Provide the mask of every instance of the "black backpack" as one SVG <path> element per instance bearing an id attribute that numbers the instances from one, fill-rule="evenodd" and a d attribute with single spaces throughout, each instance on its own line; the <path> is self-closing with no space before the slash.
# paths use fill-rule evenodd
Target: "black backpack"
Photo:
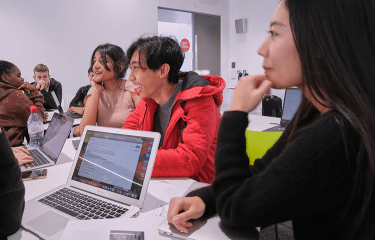
<path id="1" fill-rule="evenodd" d="M 282 113 L 282 99 L 274 95 L 267 95 L 262 101 L 262 115 L 265 116 L 277 117 L 281 117 Z"/>

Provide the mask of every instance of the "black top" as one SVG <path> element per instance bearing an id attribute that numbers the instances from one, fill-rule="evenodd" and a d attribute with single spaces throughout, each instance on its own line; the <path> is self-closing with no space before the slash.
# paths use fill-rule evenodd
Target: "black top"
<path id="1" fill-rule="evenodd" d="M 78 107 L 84 107 L 84 100 L 86 97 L 88 92 L 91 87 L 90 83 L 89 85 L 81 87 L 77 92 L 75 96 L 70 103 L 69 107 L 73 107 L 71 106 Z"/>
<path id="2" fill-rule="evenodd" d="M 58 109 L 58 106 L 60 106 L 62 101 L 62 87 L 61 83 L 54 79 L 55 78 L 50 78 L 49 88 L 47 92 L 45 89 L 44 89 L 40 91 L 41 93 L 44 97 L 44 103 L 43 105 L 46 110 L 54 109 Z M 59 102 L 59 105 L 56 104 L 53 98 L 52 93 L 54 91 L 56 95 Z M 33 82 L 32 85 L 36 86 L 36 82 Z"/>
<path id="3" fill-rule="evenodd" d="M 273 147 L 269 149 L 262 159 L 257 159 L 253 165 L 249 167 L 249 159 L 246 152 L 246 141 L 244 133 L 248 124 L 248 114 L 240 111 L 224 112 L 219 132 L 215 159 L 216 179 L 210 187 L 200 189 L 188 194 L 199 196 L 206 204 L 206 214 L 211 214 L 217 211 L 223 223 L 239 227 L 263 227 L 292 219 L 295 239 L 342 239 L 341 236 L 348 236 L 348 223 L 352 220 L 349 216 L 340 222 L 348 201 L 349 192 L 352 182 L 351 174 L 359 147 L 359 138 L 347 121 L 337 111 L 331 111 L 321 116 L 311 116 L 301 123 L 288 145 L 287 143 L 291 130 L 291 123 Z M 359 204 L 352 204 L 349 212 L 357 212 Z"/>
<path id="4" fill-rule="evenodd" d="M 1 201 L 0 208 L 0 239 L 4 239 L 5 237 L 10 235 L 16 232 L 20 228 L 24 207 L 24 201 L 25 189 L 23 183 L 21 179 L 21 173 L 20 168 L 9 143 L 7 137 L 3 128 L 1 128 L 0 139 L 0 197 Z"/>

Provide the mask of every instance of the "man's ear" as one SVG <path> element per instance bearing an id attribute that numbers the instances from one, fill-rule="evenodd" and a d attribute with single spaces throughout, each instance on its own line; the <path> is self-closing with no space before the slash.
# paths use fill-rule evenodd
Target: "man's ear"
<path id="1" fill-rule="evenodd" d="M 34 73 L 33 78 L 35 81 L 36 83 L 36 77 Z"/>
<path id="2" fill-rule="evenodd" d="M 160 67 L 160 77 L 163 78 L 168 78 L 169 73 L 170 69 L 170 68 L 169 64 L 165 63 Z"/>

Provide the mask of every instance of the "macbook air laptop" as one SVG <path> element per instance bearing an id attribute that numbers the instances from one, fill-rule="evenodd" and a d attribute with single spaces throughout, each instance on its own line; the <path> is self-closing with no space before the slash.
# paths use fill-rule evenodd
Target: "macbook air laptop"
<path id="1" fill-rule="evenodd" d="M 297 88 L 287 88 L 285 91 L 283 108 L 282 115 L 280 122 L 280 124 L 271 128 L 262 131 L 267 132 L 272 132 L 283 131 L 286 129 L 285 128 L 292 119 L 298 108 L 302 99 L 302 92 Z"/>
<path id="2" fill-rule="evenodd" d="M 70 118 L 55 112 L 49 125 L 45 133 L 41 144 L 39 148 L 34 148 L 28 145 L 26 148 L 34 160 L 30 163 L 21 166 L 21 172 L 37 169 L 56 164 L 58 158 L 61 152 L 67 138 L 71 130 L 74 120 Z"/>
<path id="3" fill-rule="evenodd" d="M 75 112 L 68 112 L 63 110 L 61 105 L 54 91 L 51 92 L 51 93 L 53 97 L 54 101 L 56 105 L 56 108 L 60 114 L 73 118 L 73 119 L 82 118 L 83 115 L 81 115 Z"/>
<path id="4" fill-rule="evenodd" d="M 60 239 L 69 220 L 79 220 L 125 217 L 132 217 L 138 214 L 143 205 L 151 175 L 160 139 L 160 134 L 156 132 L 140 131 L 106 127 L 92 126 L 86 126 L 84 131 L 67 180 L 66 184 L 58 187 L 26 202 L 22 222 L 23 227 L 43 238 L 54 239 Z"/>
<path id="5" fill-rule="evenodd" d="M 82 118 L 84 116 L 79 114 L 80 113 L 72 112 L 64 112 L 63 115 L 76 119 L 78 118 Z"/>

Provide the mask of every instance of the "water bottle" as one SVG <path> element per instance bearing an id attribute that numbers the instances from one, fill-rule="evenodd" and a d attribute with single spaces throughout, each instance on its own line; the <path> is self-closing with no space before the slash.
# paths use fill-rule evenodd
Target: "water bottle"
<path id="1" fill-rule="evenodd" d="M 27 123 L 28 131 L 30 139 L 30 146 L 34 147 L 35 148 L 39 148 L 44 136 L 44 131 L 42 118 L 40 116 L 37 112 L 37 107 L 35 106 L 31 106 L 30 111 L 31 113 L 28 119 Z"/>

